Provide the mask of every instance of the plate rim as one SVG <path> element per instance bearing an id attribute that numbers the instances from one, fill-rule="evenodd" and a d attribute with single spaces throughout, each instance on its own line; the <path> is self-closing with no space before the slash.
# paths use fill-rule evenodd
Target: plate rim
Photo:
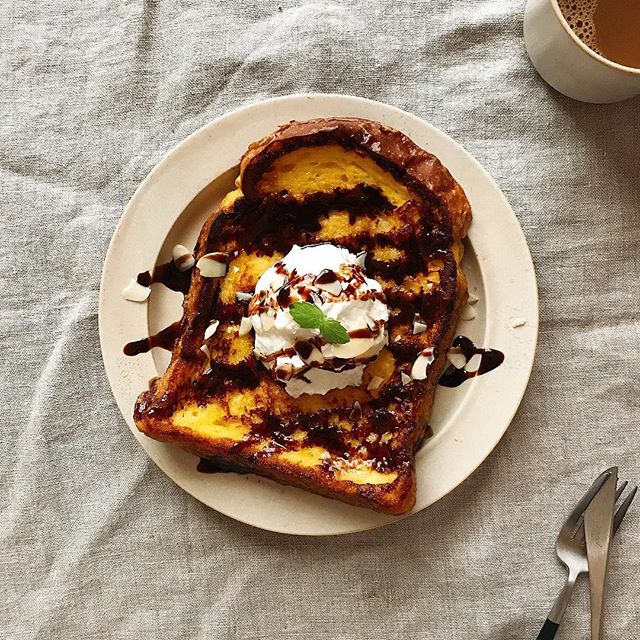
<path id="1" fill-rule="evenodd" d="M 516 215 L 503 192 L 484 166 L 463 147 L 446 133 L 420 117 L 388 104 L 360 97 L 336 93 L 301 93 L 275 97 L 250 103 L 223 114 L 204 124 L 166 152 L 137 187 L 123 211 L 115 228 L 106 253 L 101 277 L 98 304 L 98 318 L 101 353 L 110 387 L 119 410 L 129 428 L 151 460 L 175 483 L 188 493 L 211 508 L 228 517 L 252 526 L 274 532 L 295 535 L 344 535 L 377 528 L 398 522 L 436 503 L 470 477 L 488 457 L 503 437 L 520 406 L 528 385 L 535 358 L 539 329 L 539 294 L 534 264 L 524 232 Z M 520 258 L 526 262 L 524 271 L 530 274 L 528 285 L 534 295 L 527 301 L 532 312 L 526 320 L 534 330 L 528 338 L 528 357 L 522 362 L 524 374 L 518 393 L 510 397 L 511 410 L 504 416 L 502 428 L 495 430 L 493 439 L 485 440 L 485 451 L 467 470 L 461 478 L 426 504 L 402 516 L 392 516 L 382 521 L 334 531 L 319 531 L 297 530 L 290 526 L 258 524 L 250 518 L 228 513 L 197 495 L 160 462 L 145 444 L 144 435 L 140 434 L 124 412 L 115 386 L 114 373 L 108 364 L 105 312 L 108 302 L 107 298 L 115 292 L 108 281 L 109 266 L 117 250 L 118 240 L 129 220 L 134 215 L 138 201 L 145 192 L 152 188 L 158 176 L 196 141 L 222 122 L 239 117 L 254 110 L 267 109 L 282 103 L 302 100 L 343 102 L 357 108 L 382 110 L 400 119 L 406 118 L 425 130 L 439 136 L 477 170 L 510 215 L 513 231 L 518 237 Z M 225 171 L 221 171 L 209 178 L 209 184 Z M 228 168 L 236 165 L 239 159 L 233 159 Z M 188 201 L 193 199 L 198 193 L 192 193 Z M 176 222 L 176 218 L 169 223 L 169 228 Z"/>

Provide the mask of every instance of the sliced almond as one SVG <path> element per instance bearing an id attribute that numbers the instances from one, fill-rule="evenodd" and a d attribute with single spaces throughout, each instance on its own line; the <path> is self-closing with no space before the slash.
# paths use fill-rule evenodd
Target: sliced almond
<path id="1" fill-rule="evenodd" d="M 204 339 L 206 340 L 213 336 L 218 328 L 219 324 L 220 324 L 218 320 L 213 320 L 209 325 L 205 331 L 204 335 Z"/>
<path id="2" fill-rule="evenodd" d="M 289 363 L 282 363 L 284 364 L 277 365 L 274 371 L 276 378 L 279 380 L 285 381 L 291 379 L 293 372 L 293 365 Z"/>
<path id="3" fill-rule="evenodd" d="M 403 385 L 406 385 L 412 381 L 412 378 L 404 372 L 401 372 L 401 381 Z"/>
<path id="4" fill-rule="evenodd" d="M 515 318 L 511 318 L 511 325 L 513 328 L 517 328 L 525 325 L 526 323 L 526 319 L 521 317 L 517 317 Z"/>
<path id="5" fill-rule="evenodd" d="M 151 288 L 139 284 L 135 279 L 132 279 L 128 285 L 121 292 L 123 297 L 127 300 L 135 302 L 145 302 L 151 293 Z"/>
<path id="6" fill-rule="evenodd" d="M 316 306 L 320 306 L 322 305 L 324 301 L 316 292 L 312 291 L 310 293 L 311 300 Z"/>
<path id="7" fill-rule="evenodd" d="M 314 346 L 311 351 L 311 352 L 307 358 L 302 358 L 304 363 L 310 365 L 316 365 L 324 363 L 325 359 L 322 353 L 318 348 Z"/>
<path id="8" fill-rule="evenodd" d="M 242 336 L 247 335 L 251 331 L 252 327 L 251 319 L 248 317 L 243 317 L 240 322 L 239 331 L 239 335 Z"/>
<path id="9" fill-rule="evenodd" d="M 212 278 L 223 277 L 227 271 L 227 266 L 228 254 L 221 252 L 211 252 L 203 256 L 198 260 L 196 265 L 200 273 L 203 277 Z"/>
<path id="10" fill-rule="evenodd" d="M 361 267 L 363 269 L 365 268 L 365 264 L 367 256 L 367 252 L 365 251 L 360 251 L 356 256 L 356 258 L 355 263 Z"/>
<path id="11" fill-rule="evenodd" d="M 329 283 L 324 283 L 316 284 L 314 281 L 314 285 L 319 289 L 330 293 L 335 296 L 339 296 L 342 292 L 342 284 L 337 280 Z"/>
<path id="12" fill-rule="evenodd" d="M 449 361 L 455 368 L 459 369 L 463 369 L 466 365 L 467 361 L 465 356 L 459 348 L 453 347 L 448 351 L 447 356 Z"/>
<path id="13" fill-rule="evenodd" d="M 419 320 L 414 320 L 413 324 L 413 328 L 412 331 L 414 335 L 422 333 L 427 330 L 427 325 L 421 321 Z"/>
<path id="14" fill-rule="evenodd" d="M 360 403 L 356 400 L 353 405 L 352 409 L 349 415 L 349 419 L 355 421 L 357 421 L 361 419 L 362 415 L 362 409 Z"/>
<path id="15" fill-rule="evenodd" d="M 350 341 L 344 344 L 332 344 L 331 347 L 332 354 L 336 357 L 345 359 L 356 358 L 356 357 L 366 353 L 373 345 L 373 340 L 370 338 L 352 338 Z"/>
<path id="16" fill-rule="evenodd" d="M 368 390 L 377 390 L 380 386 L 384 380 L 383 379 L 382 377 L 378 376 L 373 376 L 370 381 L 367 387 Z"/>
<path id="17" fill-rule="evenodd" d="M 377 331 L 382 323 L 382 322 L 369 317 L 366 317 L 366 323 L 368 328 L 372 331 Z"/>
<path id="18" fill-rule="evenodd" d="M 172 255 L 173 261 L 178 269 L 183 272 L 192 268 L 195 262 L 192 252 L 183 245 L 177 243 L 172 250 Z"/>
<path id="19" fill-rule="evenodd" d="M 422 350 L 414 362 L 411 371 L 411 377 L 415 380 L 421 380 L 426 379 L 428 367 L 433 363 L 434 359 L 432 347 Z"/>
<path id="20" fill-rule="evenodd" d="M 211 355 L 210 352 L 210 351 L 207 345 L 206 344 L 202 344 L 200 347 L 200 349 L 209 359 Z"/>
<path id="21" fill-rule="evenodd" d="M 252 299 L 253 295 L 252 293 L 244 292 L 237 292 L 236 295 L 236 299 L 240 302 L 248 302 Z"/>
<path id="22" fill-rule="evenodd" d="M 460 316 L 462 320 L 472 320 L 476 317 L 476 313 L 474 309 L 471 305 L 467 304 L 462 310 L 461 315 L 462 316 Z"/>
<path id="23" fill-rule="evenodd" d="M 267 313 L 263 313 L 259 316 L 260 318 L 262 331 L 268 331 L 273 328 L 275 324 L 275 320 L 273 316 Z"/>
<path id="24" fill-rule="evenodd" d="M 274 291 L 278 291 L 284 285 L 287 280 L 286 276 L 282 274 L 276 274 L 269 287 Z"/>
<path id="25" fill-rule="evenodd" d="M 401 341 L 402 337 L 399 333 L 394 339 L 394 342 L 397 342 Z"/>

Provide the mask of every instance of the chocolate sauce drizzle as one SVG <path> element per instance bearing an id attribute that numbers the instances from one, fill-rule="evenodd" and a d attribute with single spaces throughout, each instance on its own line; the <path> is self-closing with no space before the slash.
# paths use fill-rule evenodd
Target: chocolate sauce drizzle
<path id="1" fill-rule="evenodd" d="M 171 351 L 179 338 L 180 332 L 181 321 L 176 321 L 161 331 L 146 338 L 130 342 L 125 345 L 123 350 L 125 355 L 130 356 L 135 356 L 140 354 L 149 352 L 154 347 L 158 347 L 166 350 Z"/>
<path id="2" fill-rule="evenodd" d="M 367 327 L 363 327 L 365 328 L 360 328 L 348 331 L 348 334 L 351 339 L 358 339 L 371 338 L 377 335 L 379 327 L 376 327 L 375 331 Z"/>
<path id="3" fill-rule="evenodd" d="M 464 336 L 457 336 L 452 343 L 452 348 L 458 348 L 464 356 L 466 361 L 465 366 L 461 368 L 457 368 L 451 364 L 445 371 L 439 380 L 439 385 L 447 387 L 456 387 L 470 379 L 487 373 L 498 367 L 505 359 L 504 353 L 496 349 L 486 348 L 479 348 L 468 338 Z M 465 367 L 474 355 L 480 355 L 481 359 L 477 369 L 473 371 L 468 371 Z"/>
<path id="4" fill-rule="evenodd" d="M 295 352 L 305 361 L 309 358 L 313 350 L 314 346 L 311 342 L 305 340 L 303 341 L 297 341 L 294 346 Z"/>
<path id="5" fill-rule="evenodd" d="M 323 269 L 318 276 L 316 276 L 313 283 L 317 285 L 322 284 L 331 284 L 338 281 L 338 277 L 334 271 L 330 269 Z"/>
<path id="6" fill-rule="evenodd" d="M 201 458 L 196 467 L 196 471 L 203 473 L 229 473 L 234 472 L 238 473 L 243 471 L 245 469 L 239 465 L 232 465 L 219 461 L 206 458 Z"/>
<path id="7" fill-rule="evenodd" d="M 166 263 L 155 266 L 152 271 L 146 271 L 138 274 L 137 281 L 140 285 L 148 287 L 155 283 L 159 283 L 174 291 L 183 293 L 185 296 L 189 289 L 191 280 L 191 270 L 180 271 L 173 260 Z"/>
<path id="8" fill-rule="evenodd" d="M 190 287 L 191 279 L 191 270 L 180 271 L 173 260 L 172 261 L 154 266 L 153 271 L 146 271 L 138 274 L 136 279 L 139 285 L 148 287 L 156 283 L 162 284 L 171 290 L 182 293 L 186 295 Z M 149 352 L 152 348 L 157 347 L 171 351 L 178 340 L 181 322 L 177 321 L 155 334 L 145 338 L 127 343 L 122 350 L 126 356 L 134 356 Z"/>

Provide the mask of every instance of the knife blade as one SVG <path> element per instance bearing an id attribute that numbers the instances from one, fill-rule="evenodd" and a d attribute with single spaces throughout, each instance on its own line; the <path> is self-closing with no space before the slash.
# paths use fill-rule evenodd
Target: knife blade
<path id="1" fill-rule="evenodd" d="M 615 499 L 618 471 L 617 467 L 612 467 L 610 476 L 593 499 L 585 511 L 584 523 L 590 586 L 591 612 L 591 640 L 599 640 L 602 627 L 602 622 L 605 586 L 609 552 L 612 534 Z"/>

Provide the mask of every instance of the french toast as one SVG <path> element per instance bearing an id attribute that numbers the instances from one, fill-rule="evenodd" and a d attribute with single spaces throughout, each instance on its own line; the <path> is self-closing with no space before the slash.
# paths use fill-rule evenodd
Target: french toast
<path id="1" fill-rule="evenodd" d="M 392 514 L 406 514 L 415 504 L 416 480 L 414 453 L 424 435 L 438 381 L 444 369 L 461 308 L 467 302 L 467 282 L 460 267 L 464 237 L 471 221 L 471 207 L 461 187 L 436 157 L 422 149 L 401 132 L 371 121 L 345 117 L 288 123 L 250 147 L 241 160 L 237 186 L 204 223 L 193 254 L 198 261 L 212 256 L 225 265 L 210 278 L 202 268 L 193 267 L 179 334 L 168 369 L 137 400 L 134 416 L 138 429 L 155 440 L 176 444 L 214 463 L 222 469 L 257 474 L 352 504 Z M 376 295 L 388 308 L 383 345 L 376 356 L 361 364 L 361 385 L 291 396 L 282 380 L 256 356 L 253 334 L 242 328 L 255 302 L 257 281 L 296 246 L 314 246 L 329 243 L 362 257 L 363 272 L 377 283 Z M 331 349 L 318 334 L 315 344 Z"/>

